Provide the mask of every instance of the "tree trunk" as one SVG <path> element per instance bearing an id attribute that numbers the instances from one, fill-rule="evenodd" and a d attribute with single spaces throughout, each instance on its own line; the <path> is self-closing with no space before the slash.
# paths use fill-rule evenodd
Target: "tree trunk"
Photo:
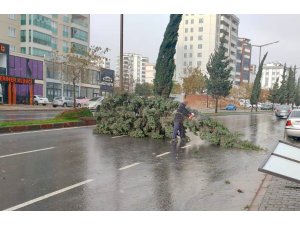
<path id="1" fill-rule="evenodd" d="M 257 103 L 256 104 L 256 113 L 258 109 Z"/>
<path id="2" fill-rule="evenodd" d="M 253 104 L 251 104 L 251 114 L 253 109 Z"/>
<path id="3" fill-rule="evenodd" d="M 218 105 L 218 97 L 216 97 L 216 102 L 215 109 L 215 113 L 217 113 Z"/>
<path id="4" fill-rule="evenodd" d="M 75 87 L 75 81 L 73 78 L 73 99 L 74 103 L 73 101 L 73 107 L 76 108 L 76 100 Z"/>

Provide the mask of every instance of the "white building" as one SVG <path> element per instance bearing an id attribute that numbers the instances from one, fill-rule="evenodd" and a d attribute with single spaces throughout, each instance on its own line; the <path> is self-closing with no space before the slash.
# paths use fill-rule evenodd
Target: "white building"
<path id="1" fill-rule="evenodd" d="M 272 88 L 278 77 L 279 79 L 279 86 L 281 85 L 282 77 L 283 73 L 284 65 L 278 62 L 274 62 L 272 63 L 268 63 L 263 65 L 263 68 L 261 82 L 261 86 L 263 89 L 267 89 Z M 286 76 L 288 76 L 288 68 L 286 71 Z"/>
<path id="2" fill-rule="evenodd" d="M 156 72 L 155 68 L 155 64 L 151 63 L 146 63 L 146 67 L 145 80 L 146 83 L 151 83 L 152 85 L 155 77 Z"/>
<path id="3" fill-rule="evenodd" d="M 232 71 L 232 78 L 233 80 L 236 72 L 236 59 L 238 39 L 238 31 L 239 19 L 235 15 L 219 14 L 184 14 L 180 25 L 178 35 L 179 33 L 176 49 L 175 61 L 176 67 L 176 74 L 173 79 L 182 84 L 182 78 L 186 76 L 188 67 L 198 67 L 202 70 L 204 74 L 207 74 L 206 66 L 212 53 L 218 48 L 220 40 L 224 33 L 226 41 L 225 46 L 227 50 L 227 56 L 230 56 Z"/>
<path id="4" fill-rule="evenodd" d="M 149 61 L 148 57 L 143 57 L 142 55 L 131 53 L 127 53 L 123 54 L 123 74 L 124 90 L 126 90 L 130 92 L 133 92 L 137 83 L 145 83 L 146 77 L 146 65 Z M 119 57 L 117 57 L 116 70 L 116 86 L 119 86 L 120 72 L 120 68 L 119 64 L 120 62 Z"/>
<path id="5" fill-rule="evenodd" d="M 256 72 L 257 66 L 255 64 L 251 64 L 250 69 L 250 83 L 254 83 L 255 78 L 256 76 L 256 74 L 257 70 Z"/>

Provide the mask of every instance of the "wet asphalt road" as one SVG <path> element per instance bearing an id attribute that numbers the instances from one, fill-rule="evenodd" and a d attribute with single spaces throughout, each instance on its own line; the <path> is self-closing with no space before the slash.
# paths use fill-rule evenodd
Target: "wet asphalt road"
<path id="1" fill-rule="evenodd" d="M 0 122 L 9 121 L 19 121 L 32 120 L 47 119 L 54 118 L 58 113 L 59 115 L 60 111 L 0 111 Z"/>
<path id="2" fill-rule="evenodd" d="M 191 134 L 192 141 L 188 143 L 170 144 L 166 141 L 147 139 L 138 139 L 126 137 L 113 138 L 105 135 L 93 135 L 91 127 L 7 135 L 0 135 L 0 210 L 8 209 L 29 211 L 44 210 L 190 210 L 242 210 L 250 204 L 264 175 L 256 170 L 268 153 L 276 146 L 278 139 L 282 139 L 285 121 L 276 119 L 271 113 L 255 115 L 242 115 L 215 117 L 219 120 L 224 122 L 230 129 L 239 131 L 248 139 L 270 150 L 258 152 L 233 149 L 223 149 L 211 146 Z M 18 155 L 10 155 L 34 150 L 42 150 Z M 243 193 L 237 192 L 239 188 Z"/>

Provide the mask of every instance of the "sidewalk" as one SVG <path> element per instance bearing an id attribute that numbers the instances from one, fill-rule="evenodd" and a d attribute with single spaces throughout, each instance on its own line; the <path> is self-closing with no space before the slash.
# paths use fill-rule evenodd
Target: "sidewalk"
<path id="1" fill-rule="evenodd" d="M 273 176 L 267 174 L 258 190 L 256 195 L 249 209 L 251 211 L 300 211 L 300 184 Z"/>
<path id="2" fill-rule="evenodd" d="M 34 105 L 19 105 L 21 104 L 15 105 L 9 105 L 5 104 L 1 105 L 0 103 L 0 111 L 63 111 L 69 108 L 63 107 L 57 107 L 55 108 L 51 105 L 45 105 L 47 106 L 39 105 L 40 106 Z M 68 107 L 71 108 L 72 110 L 72 107 Z"/>

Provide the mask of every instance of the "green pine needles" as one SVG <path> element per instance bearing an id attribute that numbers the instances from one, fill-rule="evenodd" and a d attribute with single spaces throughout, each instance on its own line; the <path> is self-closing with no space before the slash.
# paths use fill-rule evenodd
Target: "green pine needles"
<path id="1" fill-rule="evenodd" d="M 105 99 L 104 99 L 99 112 L 97 115 L 97 125 L 94 132 L 99 134 L 120 135 L 127 135 L 140 138 L 149 137 L 157 139 L 161 139 L 172 138 L 174 112 L 178 107 L 179 103 L 172 100 L 161 97 L 150 98 L 146 98 L 130 95 L 125 93 L 121 95 Z M 196 135 L 212 144 L 228 148 L 233 148 L 257 150 L 261 148 L 247 141 L 241 140 L 237 133 L 231 133 L 224 125 L 217 121 L 206 116 L 201 115 L 198 111 L 192 110 L 199 119 L 189 120 L 185 120 L 185 126 Z"/>
<path id="2" fill-rule="evenodd" d="M 180 23 L 182 18 L 182 14 L 170 14 L 170 20 L 165 32 L 163 41 L 162 41 L 159 52 L 156 64 L 156 73 L 154 81 L 154 93 L 165 98 L 169 97 L 169 95 L 172 89 L 172 80 L 174 73 L 175 67 L 174 56 L 176 51 L 176 47 L 178 36 L 178 31 Z"/>

